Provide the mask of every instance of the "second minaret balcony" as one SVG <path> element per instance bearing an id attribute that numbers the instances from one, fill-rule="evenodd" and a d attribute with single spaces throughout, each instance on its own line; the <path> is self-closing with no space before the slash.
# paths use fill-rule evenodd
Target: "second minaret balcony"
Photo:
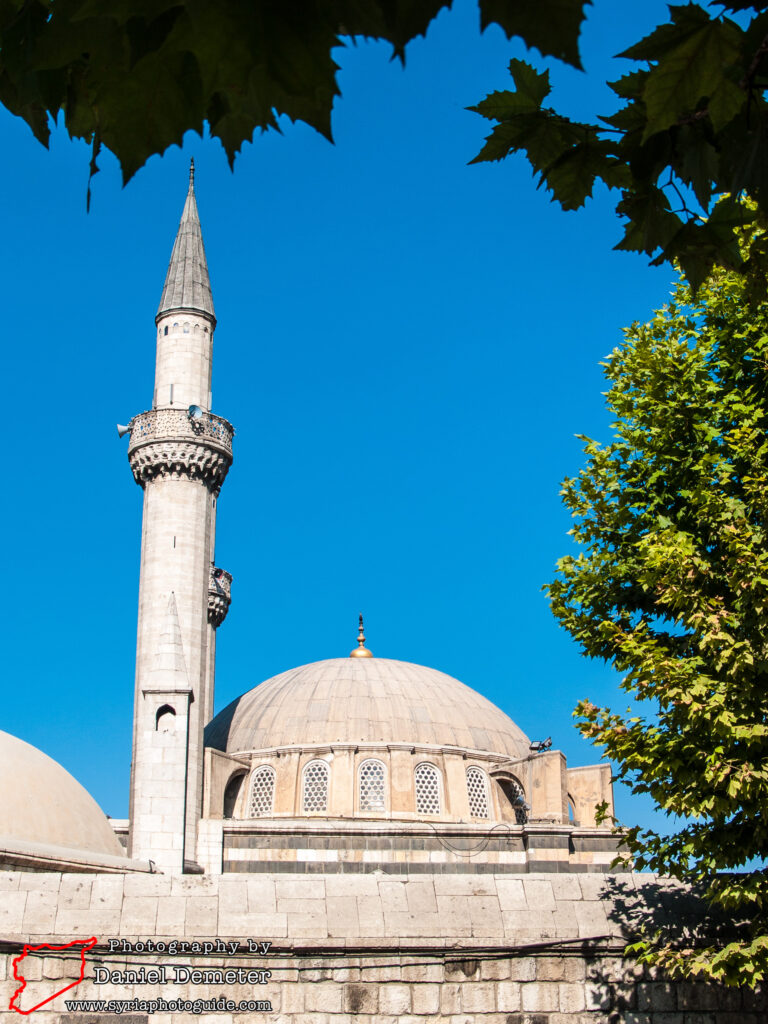
<path id="1" fill-rule="evenodd" d="M 232 462 L 232 441 L 235 432 L 231 422 L 193 406 L 188 409 L 163 408 L 150 410 L 134 416 L 128 425 L 130 436 L 128 455 L 136 482 L 143 486 L 149 480 L 157 476 L 189 476 L 203 480 L 214 492 L 218 492 Z"/>

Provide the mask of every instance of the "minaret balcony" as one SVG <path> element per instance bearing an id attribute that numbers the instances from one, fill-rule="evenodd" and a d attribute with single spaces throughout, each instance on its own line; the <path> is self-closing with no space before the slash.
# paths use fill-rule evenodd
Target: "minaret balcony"
<path id="1" fill-rule="evenodd" d="M 136 482 L 143 487 L 147 481 L 159 476 L 186 476 L 203 480 L 214 493 L 218 492 L 232 462 L 232 444 L 234 429 L 231 423 L 223 418 L 193 407 L 189 410 L 169 408 L 153 409 L 137 415 L 129 423 L 130 438 L 128 456 Z"/>

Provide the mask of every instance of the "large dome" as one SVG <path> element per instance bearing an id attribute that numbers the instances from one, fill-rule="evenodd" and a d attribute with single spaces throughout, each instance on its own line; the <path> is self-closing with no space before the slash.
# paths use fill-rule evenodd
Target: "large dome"
<path id="1" fill-rule="evenodd" d="M 12 841 L 70 848 L 76 850 L 122 857 L 124 852 L 106 817 L 92 797 L 63 767 L 35 747 L 7 733 L 0 731 L 0 847 L 4 838 Z"/>
<path id="2" fill-rule="evenodd" d="M 439 671 L 411 663 L 379 658 L 339 658 L 321 661 L 295 668 L 270 678 L 231 703 L 215 717 L 206 729 L 205 745 L 230 753 L 327 743 L 406 743 L 457 747 L 494 753 L 512 758 L 526 757 L 530 742 L 520 728 L 496 706 L 463 683 Z"/>

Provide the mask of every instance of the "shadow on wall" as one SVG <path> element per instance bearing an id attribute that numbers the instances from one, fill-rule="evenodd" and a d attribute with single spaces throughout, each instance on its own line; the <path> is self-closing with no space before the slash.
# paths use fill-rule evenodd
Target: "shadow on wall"
<path id="1" fill-rule="evenodd" d="M 768 1019 L 768 988 L 731 987 L 705 981 L 672 980 L 661 971 L 623 958 L 607 958 L 596 951 L 594 957 L 586 956 L 587 1008 L 604 1013 L 606 1024 L 623 1024 L 628 1011 L 648 1015 L 652 1021 L 657 1013 L 665 1020 L 738 1020 L 740 1024 L 760 1024 Z M 669 879 L 659 880 L 653 875 L 644 876 L 640 874 L 626 878 L 611 876 L 604 879 L 597 897 L 606 902 L 606 914 L 629 941 L 645 936 L 657 936 L 660 942 L 672 941 L 687 946 L 716 942 L 722 945 L 744 933 L 746 921 L 734 921 L 718 908 L 711 908 L 702 898 L 704 886 L 690 887 Z M 703 1014 L 700 1018 L 686 1015 Z M 672 1018 L 666 1014 L 681 1014 Z"/>

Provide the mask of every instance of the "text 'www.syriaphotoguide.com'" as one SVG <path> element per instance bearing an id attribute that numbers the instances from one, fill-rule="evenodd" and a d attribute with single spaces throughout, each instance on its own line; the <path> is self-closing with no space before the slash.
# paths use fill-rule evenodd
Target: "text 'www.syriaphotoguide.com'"
<path id="1" fill-rule="evenodd" d="M 152 1013 L 181 1012 L 196 1014 L 222 1012 L 272 1012 L 272 1003 L 268 1000 L 243 1000 L 237 1001 L 221 997 L 213 999 L 165 999 L 161 998 L 146 1000 L 135 998 L 123 1000 L 65 1000 L 67 1011 L 91 1013 L 95 1012 L 119 1014 L 135 1012 Z"/>

